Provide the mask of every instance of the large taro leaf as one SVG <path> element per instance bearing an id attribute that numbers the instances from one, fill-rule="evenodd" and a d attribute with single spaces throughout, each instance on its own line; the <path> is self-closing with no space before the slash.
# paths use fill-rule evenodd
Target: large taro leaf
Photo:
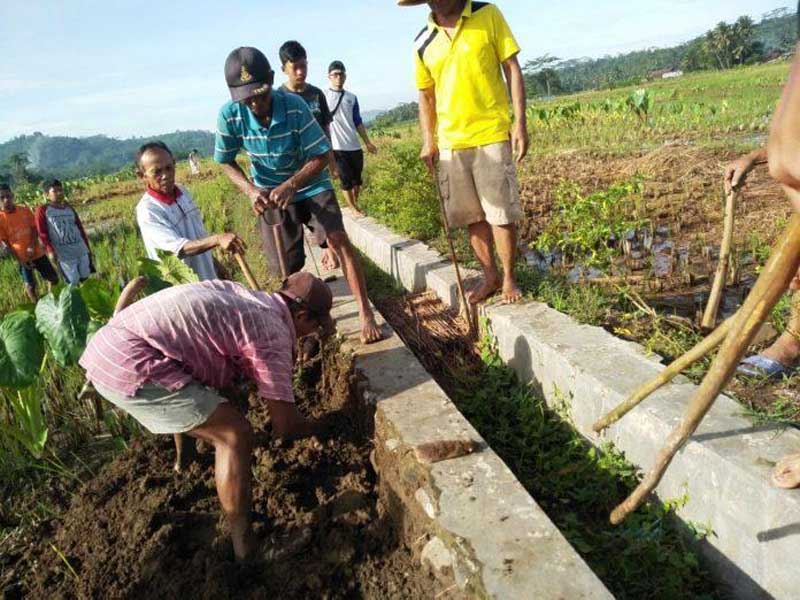
<path id="1" fill-rule="evenodd" d="M 87 330 L 90 318 L 89 313 L 78 288 L 72 284 L 61 290 L 58 295 L 50 294 L 39 300 L 36 307 L 36 326 L 45 338 L 55 359 L 60 366 L 66 367 L 76 363 L 85 349 L 87 337 Z"/>
<path id="2" fill-rule="evenodd" d="M 157 250 L 159 261 L 158 266 L 162 279 L 174 285 L 196 282 L 199 281 L 197 274 L 179 258 L 175 254 L 161 250 Z"/>
<path id="3" fill-rule="evenodd" d="M 91 318 L 96 321 L 105 322 L 113 316 L 115 305 L 120 293 L 101 280 L 93 278 L 90 278 L 80 285 L 80 293 Z"/>
<path id="4" fill-rule="evenodd" d="M 0 323 L 0 387 L 6 387 L 20 389 L 31 385 L 38 376 L 44 356 L 44 342 L 41 335 L 36 327 L 36 321 L 33 315 L 24 311 L 16 311 L 6 315 Z"/>

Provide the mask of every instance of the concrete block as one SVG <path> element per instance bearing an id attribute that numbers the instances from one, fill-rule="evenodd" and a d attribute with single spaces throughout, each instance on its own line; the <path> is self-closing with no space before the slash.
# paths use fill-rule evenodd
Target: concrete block
<path id="1" fill-rule="evenodd" d="M 358 340 L 359 327 L 356 307 L 344 280 L 340 277 L 330 285 L 335 297 L 333 312 L 339 330 L 355 353 L 357 366 L 369 379 L 369 391 L 377 398 L 374 462 L 392 503 L 400 508 L 401 530 L 415 534 L 407 542 L 412 545 L 421 537 L 428 540 L 422 551 L 421 559 L 449 577 L 466 596 L 483 598 L 592 599 L 611 599 L 610 593 L 516 479 L 511 471 L 487 445 L 386 323 L 376 315 L 387 336 L 378 343 L 363 347 Z M 465 456 L 430 464 L 420 462 L 413 451 L 416 445 L 454 439 L 471 439 L 482 443 L 482 450 Z"/>
<path id="2" fill-rule="evenodd" d="M 683 520 L 711 526 L 716 534 L 699 546 L 718 580 L 737 598 L 795 598 L 800 587 L 800 570 L 788 566 L 800 547 L 800 490 L 786 491 L 773 489 L 769 483 L 770 468 L 785 454 L 800 451 L 800 431 L 770 425 L 756 426 L 742 415 L 743 409 L 735 401 L 722 395 L 693 437 L 676 457 L 656 491 L 663 500 L 688 495 L 688 502 L 678 513 Z M 598 445 L 607 438 L 635 464 L 647 471 L 652 465 L 658 450 L 678 422 L 697 387 L 681 377 L 657 392 L 599 438 L 591 430 L 591 424 L 663 368 L 656 357 L 647 355 L 641 346 L 619 339 L 600 328 L 583 325 L 543 304 L 534 302 L 508 306 L 492 305 L 484 307 L 503 358 L 523 380 L 533 382 L 552 406 L 567 405 L 574 425 L 590 441 Z M 450 266 L 442 262 L 437 268 L 424 267 L 428 289 L 434 290 L 446 304 L 459 307 L 454 274 Z M 370 256 L 388 243 L 401 243 L 385 227 L 372 223 L 370 247 L 358 247 Z M 348 229 L 358 238 L 360 224 L 345 216 Z M 454 513 L 447 510 L 447 498 L 439 498 L 443 520 Z"/>

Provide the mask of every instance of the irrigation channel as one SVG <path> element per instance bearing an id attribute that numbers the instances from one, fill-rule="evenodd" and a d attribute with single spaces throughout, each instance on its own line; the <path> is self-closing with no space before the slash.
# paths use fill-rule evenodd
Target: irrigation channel
<path id="1" fill-rule="evenodd" d="M 135 442 L 130 450 L 106 466 L 75 495 L 67 510 L 18 541 L 3 559 L 2 597 L 165 598 L 429 598 L 433 581 L 399 540 L 393 523 L 377 498 L 377 477 L 370 462 L 375 408 L 358 395 L 352 355 L 329 346 L 314 360 L 301 366 L 294 384 L 300 410 L 322 421 L 323 433 L 310 439 L 285 443 L 272 439 L 266 407 L 246 391 L 237 399 L 256 432 L 253 470 L 254 525 L 260 548 L 251 563 L 236 565 L 220 517 L 213 476 L 213 450 L 201 447 L 198 459 L 181 475 L 172 472 L 173 450 L 169 436 L 148 436 Z"/>
<path id="2" fill-rule="evenodd" d="M 704 570 L 689 542 L 692 537 L 703 537 L 702 527 L 691 532 L 681 527 L 671 513 L 680 503 L 650 504 L 631 520 L 616 528 L 608 523 L 608 512 L 636 486 L 635 468 L 610 446 L 599 452 L 591 447 L 570 424 L 567 412 L 550 410 L 531 386 L 519 382 L 512 371 L 502 363 L 489 340 L 469 340 L 467 322 L 432 292 L 405 294 L 391 288 L 391 281 L 384 279 L 373 299 L 382 314 L 461 411 L 489 444 L 616 598 L 716 598 L 721 591 Z M 375 267 L 368 275 L 373 287 L 381 276 Z"/>

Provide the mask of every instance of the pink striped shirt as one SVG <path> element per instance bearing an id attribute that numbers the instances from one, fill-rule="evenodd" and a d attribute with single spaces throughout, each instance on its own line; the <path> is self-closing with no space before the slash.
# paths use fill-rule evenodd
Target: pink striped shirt
<path id="1" fill-rule="evenodd" d="M 281 295 L 253 291 L 233 282 L 214 280 L 171 287 L 139 301 L 119 313 L 93 336 L 79 362 L 91 382 L 132 397 L 144 383 L 155 383 L 171 391 L 181 388 L 193 380 L 220 390 L 231 384 L 235 375 L 241 374 L 257 383 L 259 394 L 265 398 L 293 402 L 292 374 L 296 334 L 289 309 Z"/>

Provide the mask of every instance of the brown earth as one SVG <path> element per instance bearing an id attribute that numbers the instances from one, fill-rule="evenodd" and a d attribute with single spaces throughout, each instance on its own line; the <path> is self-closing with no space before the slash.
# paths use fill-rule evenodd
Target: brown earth
<path id="1" fill-rule="evenodd" d="M 606 189 L 614 183 L 627 180 L 637 175 L 643 178 L 644 217 L 653 219 L 654 225 L 669 225 L 677 242 L 718 245 L 722 236 L 723 197 L 722 186 L 724 166 L 740 156 L 729 151 L 681 145 L 667 145 L 655 150 L 631 155 L 611 155 L 577 152 L 531 157 L 520 174 L 521 198 L 525 215 L 521 227 L 521 237 L 527 241 L 534 241 L 547 222 L 555 201 L 555 191 L 561 181 L 569 179 L 579 184 L 584 194 Z M 766 165 L 760 165 L 752 171 L 743 190 L 736 216 L 735 242 L 741 245 L 751 236 L 757 236 L 770 245 L 781 231 L 779 225 L 791 214 L 788 202 L 780 189 L 769 176 Z"/>
<path id="2" fill-rule="evenodd" d="M 202 598 L 420 598 L 433 596 L 434 582 L 403 545 L 378 500 L 375 475 L 368 457 L 372 449 L 373 410 L 357 398 L 351 358 L 326 351 L 323 365 L 318 358 L 297 377 L 298 403 L 304 413 L 323 420 L 326 433 L 307 440 L 282 443 L 270 437 L 267 411 L 251 396 L 247 415 L 257 433 L 254 457 L 254 527 L 260 546 L 252 562 L 242 566 L 232 562 L 232 551 L 220 517 L 213 476 L 213 451 L 202 449 L 197 461 L 179 476 L 172 472 L 173 451 L 168 436 L 148 436 L 106 467 L 76 494 L 63 514 L 40 527 L 5 555 L 0 585 L 5 597 Z"/>

